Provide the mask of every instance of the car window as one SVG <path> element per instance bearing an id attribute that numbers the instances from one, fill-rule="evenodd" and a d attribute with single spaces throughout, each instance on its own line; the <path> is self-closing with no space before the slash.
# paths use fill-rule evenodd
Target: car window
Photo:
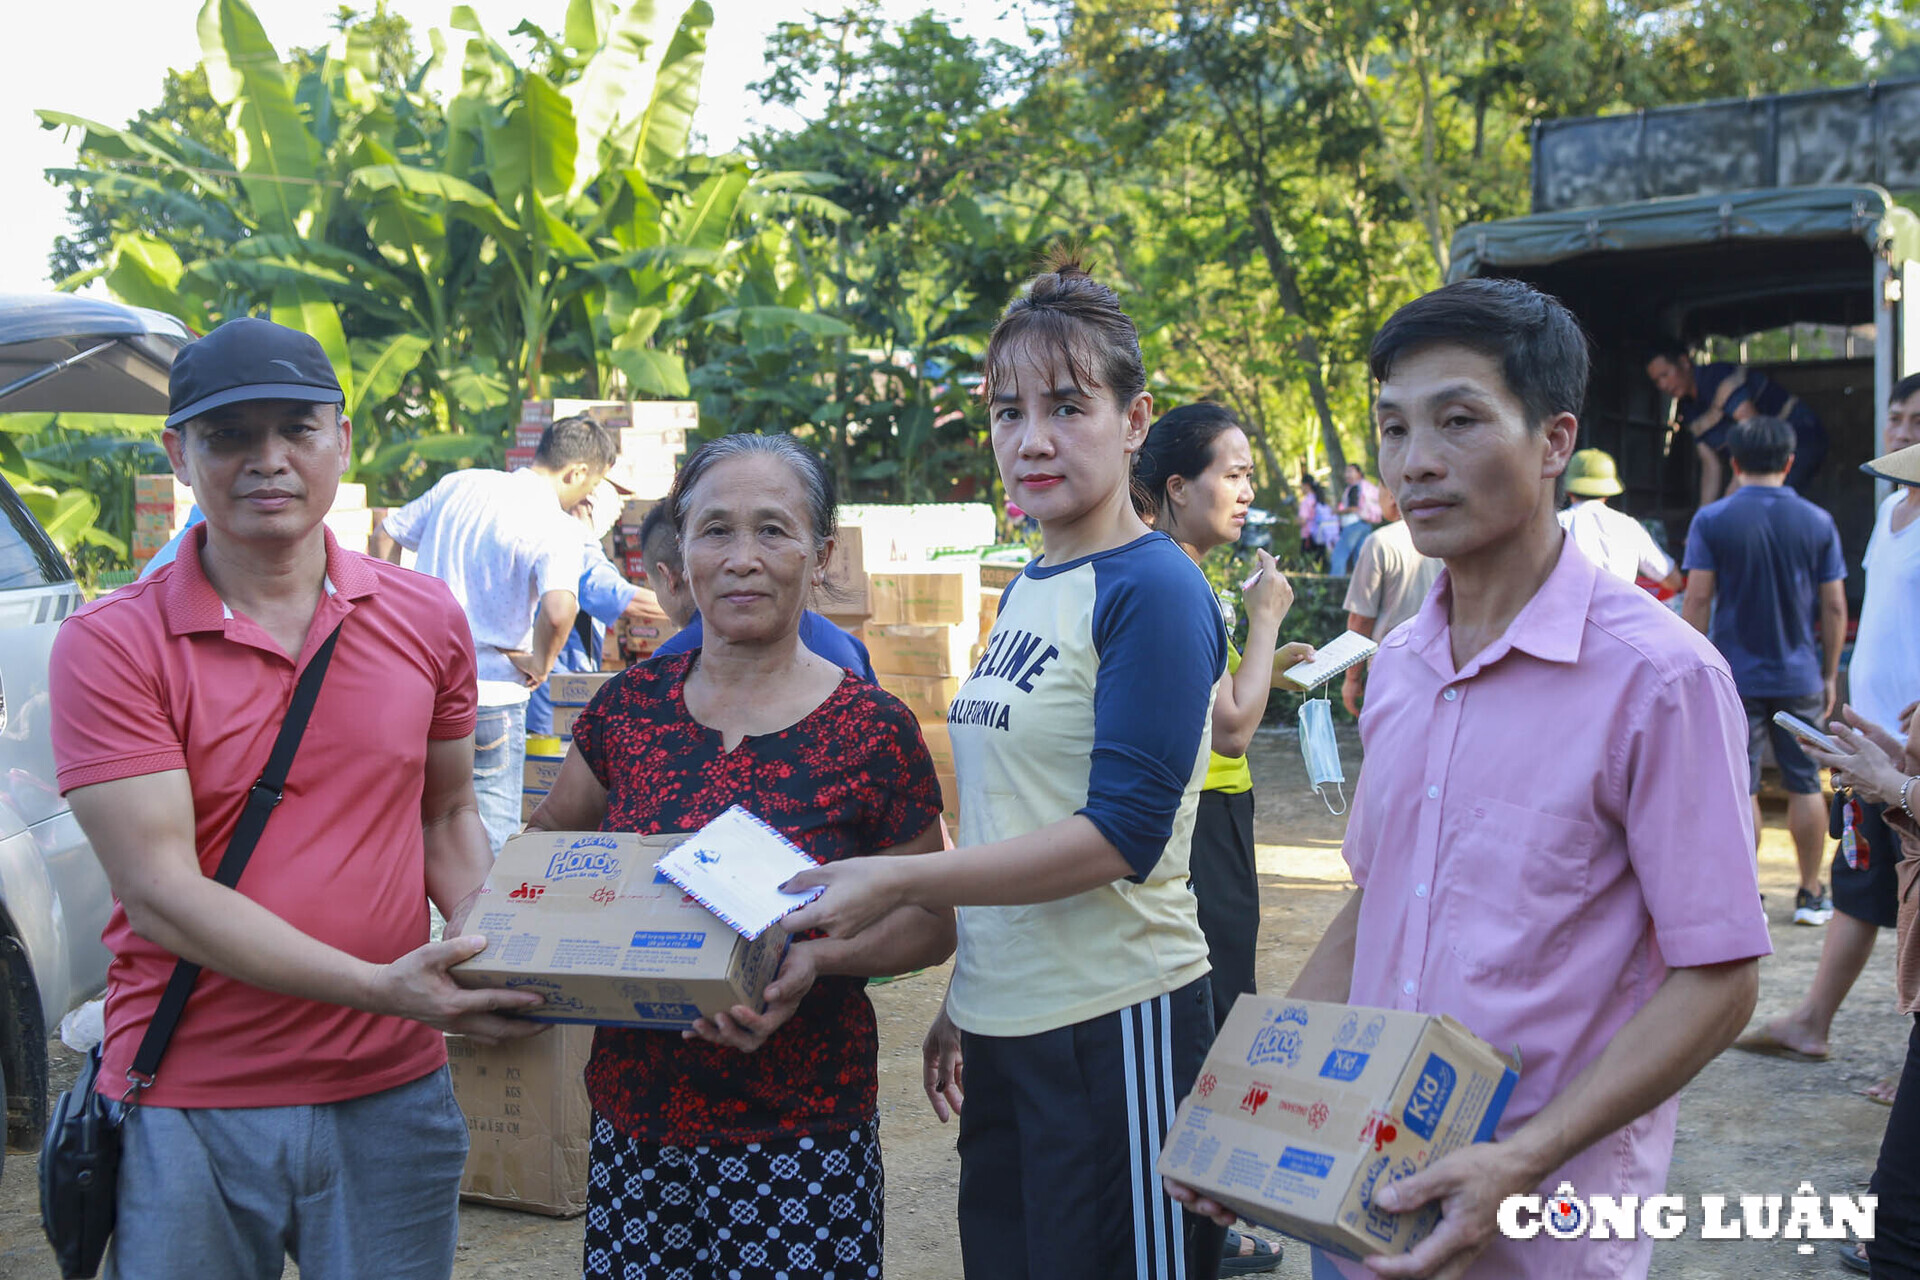
<path id="1" fill-rule="evenodd" d="M 73 580 L 73 574 L 56 546 L 40 526 L 10 485 L 0 479 L 0 554 L 0 590 L 37 587 Z"/>

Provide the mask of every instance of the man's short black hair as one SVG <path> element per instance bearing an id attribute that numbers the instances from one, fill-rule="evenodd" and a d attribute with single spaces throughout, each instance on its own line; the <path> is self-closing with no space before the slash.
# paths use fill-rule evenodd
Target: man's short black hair
<path id="1" fill-rule="evenodd" d="M 1777 417 L 1760 415 L 1735 423 L 1729 432 L 1728 443 L 1729 454 L 1740 471 L 1749 475 L 1762 476 L 1785 473 L 1795 449 L 1796 437 L 1791 426 Z"/>
<path id="2" fill-rule="evenodd" d="M 644 517 L 640 529 L 640 544 L 646 567 L 649 572 L 656 563 L 664 563 L 677 573 L 683 571 L 684 566 L 677 533 L 673 522 L 670 503 L 663 500 L 655 504 Z"/>
<path id="3" fill-rule="evenodd" d="M 535 464 L 543 470 L 557 472 L 578 464 L 586 464 L 594 474 L 604 475 L 618 458 L 619 442 L 617 435 L 592 418 L 584 415 L 575 415 L 556 420 L 543 430 L 535 455 Z"/>
<path id="4" fill-rule="evenodd" d="M 1672 336 L 1663 336 L 1649 340 L 1644 347 L 1642 364 L 1648 364 L 1657 358 L 1666 360 L 1676 365 L 1683 359 L 1692 361 L 1693 353 L 1687 344 L 1680 339 Z"/>
<path id="5" fill-rule="evenodd" d="M 1368 360 L 1373 378 L 1384 383 L 1400 356 L 1438 345 L 1458 345 L 1499 360 L 1507 387 L 1522 404 L 1531 430 L 1542 429 L 1547 420 L 1561 413 L 1578 414 L 1584 401 L 1590 366 L 1587 338 L 1571 312 L 1560 301 L 1518 280 L 1490 278 L 1459 281 L 1429 293 L 1399 308 L 1375 335 Z"/>
<path id="6" fill-rule="evenodd" d="M 1889 404 L 1902 403 L 1920 393 L 1920 372 L 1907 376 L 1896 383 L 1890 391 Z"/>

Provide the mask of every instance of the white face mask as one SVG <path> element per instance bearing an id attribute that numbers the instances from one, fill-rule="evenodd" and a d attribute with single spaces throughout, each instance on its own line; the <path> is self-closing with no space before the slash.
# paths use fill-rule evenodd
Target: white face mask
<path id="1" fill-rule="evenodd" d="M 1298 719 L 1298 733 L 1304 763 L 1312 788 L 1335 816 L 1344 815 L 1347 803 L 1344 793 L 1344 775 L 1331 716 L 1330 700 L 1323 698 L 1302 702 Z M 1328 797 L 1329 788 L 1339 801 L 1337 809 Z"/>

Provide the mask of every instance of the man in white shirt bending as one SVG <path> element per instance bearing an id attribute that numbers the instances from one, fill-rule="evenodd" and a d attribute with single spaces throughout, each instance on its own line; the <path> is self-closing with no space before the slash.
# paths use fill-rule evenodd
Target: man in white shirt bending
<path id="1" fill-rule="evenodd" d="M 1631 584 L 1642 577 L 1658 583 L 1669 592 L 1680 592 L 1684 582 L 1681 572 L 1639 521 L 1608 506 L 1607 499 L 1623 492 L 1614 458 L 1601 449 L 1583 449 L 1573 454 L 1565 475 L 1570 505 L 1558 514 L 1559 521 L 1585 556 L 1604 571 Z"/>
<path id="2" fill-rule="evenodd" d="M 582 566 L 580 526 L 568 513 L 597 487 L 617 458 L 617 438 L 590 418 L 578 416 L 557 420 L 544 430 L 532 466 L 515 472 L 475 469 L 448 474 L 426 493 L 388 517 L 383 528 L 399 545 L 417 552 L 416 569 L 444 580 L 466 614 L 476 649 L 479 713 L 475 731 L 474 781 L 481 812 L 496 857 L 506 839 L 520 828 L 527 702 L 531 692 L 546 680 L 572 631 L 578 608 L 576 593 Z"/>

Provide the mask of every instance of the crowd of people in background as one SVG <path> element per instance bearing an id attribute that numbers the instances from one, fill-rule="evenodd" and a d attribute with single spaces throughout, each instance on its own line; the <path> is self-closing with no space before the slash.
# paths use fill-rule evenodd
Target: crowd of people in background
<path id="1" fill-rule="evenodd" d="M 597 670 L 608 624 L 644 616 L 675 634 L 594 696 L 528 829 L 683 833 L 743 804 L 817 861 L 788 886 L 824 891 L 785 921 L 794 938 L 759 1007 L 705 1016 L 684 1033 L 600 1027 L 585 1074 L 593 1114 L 585 1277 L 878 1277 L 887 1208 L 877 1094 L 880 1038 L 865 980 L 954 961 L 923 1048 L 926 1096 L 942 1122 L 957 1116 L 959 1267 L 976 1280 L 1204 1278 L 1275 1269 L 1281 1252 L 1200 1192 L 1159 1179 L 1153 1162 L 1223 1018 L 1255 985 L 1260 913 L 1248 752 L 1277 676 L 1314 649 L 1285 635 L 1295 588 L 1262 549 L 1228 609 L 1200 565 L 1242 536 L 1254 498 L 1252 443 L 1231 411 L 1203 402 L 1156 413 L 1135 330 L 1116 293 L 1062 253 L 1008 305 L 985 351 L 982 398 L 995 468 L 1039 552 L 1009 585 L 950 725 L 961 829 L 944 831 L 940 783 L 912 712 L 876 682 L 866 648 L 816 610 L 836 536 L 835 477 L 796 437 L 728 434 L 698 447 L 638 531 L 645 583 L 626 580 L 600 546 L 617 504 L 614 437 L 586 416 L 551 423 L 526 470 L 453 472 L 385 521 L 418 572 L 342 550 L 322 521 L 351 455 L 353 427 L 318 342 L 267 321 L 231 321 L 180 354 L 165 447 L 203 515 L 161 569 L 83 609 L 62 628 L 52 662 L 60 781 L 115 888 L 103 1079 L 126 1077 L 177 955 L 207 969 L 177 1046 L 129 1116 L 113 1277 L 277 1276 L 288 1253 L 315 1279 L 450 1274 L 465 1131 L 447 1080 L 443 1030 L 495 1041 L 538 1033 L 533 993 L 459 988 L 446 971 L 486 945 L 464 916 L 520 814 L 525 742 L 552 725 L 539 691 L 555 670 Z M 1504 1197 L 1555 1189 L 1647 1197 L 1665 1189 L 1681 1087 L 1747 1028 L 1770 940 L 1756 866 L 1762 754 L 1778 761 L 1799 868 L 1796 922 L 1839 920 L 1803 1006 L 1747 1033 L 1740 1047 L 1814 1059 L 1880 928 L 1897 927 L 1902 1011 L 1920 1011 L 1915 909 L 1920 488 L 1902 488 L 1877 513 L 1850 703 L 1840 701 L 1846 573 L 1833 518 L 1797 493 L 1825 452 L 1818 420 L 1764 376 L 1662 347 L 1648 367 L 1711 468 L 1725 450 L 1736 488 L 1709 474 L 1679 562 L 1610 501 L 1624 492 L 1613 457 L 1578 445 L 1589 369 L 1584 333 L 1560 303 L 1514 280 L 1451 284 L 1398 310 L 1372 342 L 1379 480 L 1348 464 L 1331 492 L 1300 472 L 1299 538 L 1345 584 L 1345 622 L 1380 648 L 1343 678 L 1365 751 L 1342 851 L 1356 887 L 1297 973 L 1293 997 L 1452 1015 L 1524 1065 L 1494 1137 L 1375 1192 L 1387 1213 L 1439 1208 L 1438 1226 L 1408 1254 L 1356 1262 L 1313 1251 L 1314 1276 L 1644 1277 L 1651 1239 L 1502 1239 L 1494 1215 Z M 1920 1028 L 1873 1175 L 1880 1231 L 1860 1262 L 1878 1276 L 1920 1276 Z M 209 878 L 258 778 L 290 689 L 318 661 L 323 689 L 273 829 L 237 890 Z M 1883 478 L 1920 487 L 1920 379 L 1896 387 Z M 1830 818 L 1818 766 L 1841 783 L 1830 894 L 1819 865 Z M 1825 745 L 1775 724 L 1778 711 L 1833 730 Z"/>

